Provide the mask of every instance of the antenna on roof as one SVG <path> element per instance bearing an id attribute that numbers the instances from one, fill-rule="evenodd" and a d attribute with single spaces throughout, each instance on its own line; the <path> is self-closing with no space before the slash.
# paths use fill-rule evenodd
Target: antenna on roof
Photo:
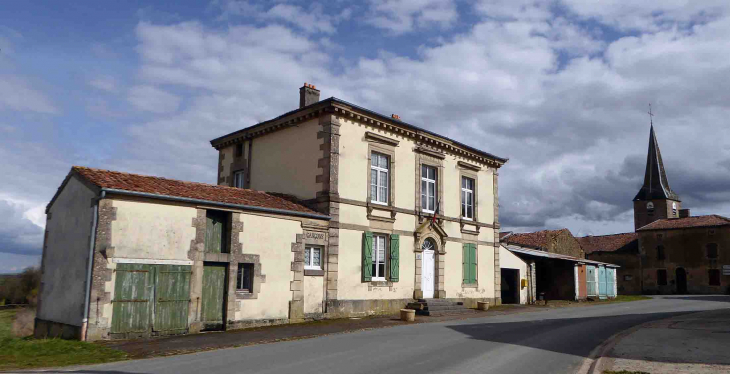
<path id="1" fill-rule="evenodd" d="M 650 123 L 653 127 L 653 118 L 654 114 L 652 112 L 651 108 L 651 104 L 649 104 L 649 110 L 648 114 L 650 115 Z"/>

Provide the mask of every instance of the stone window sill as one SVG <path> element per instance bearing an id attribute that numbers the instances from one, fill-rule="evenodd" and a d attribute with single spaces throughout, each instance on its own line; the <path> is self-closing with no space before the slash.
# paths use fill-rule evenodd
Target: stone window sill
<path id="1" fill-rule="evenodd" d="M 478 284 L 476 283 L 472 284 L 468 284 L 462 283 L 462 288 L 478 288 Z"/>
<path id="2" fill-rule="evenodd" d="M 324 270 L 318 269 L 304 269 L 304 275 L 307 276 L 324 276 Z"/>
<path id="3" fill-rule="evenodd" d="M 236 290 L 236 299 L 240 300 L 241 299 L 257 299 L 257 294 L 244 290 Z"/>
<path id="4" fill-rule="evenodd" d="M 372 287 L 390 287 L 392 286 L 392 282 L 388 281 L 372 281 L 368 284 Z"/>

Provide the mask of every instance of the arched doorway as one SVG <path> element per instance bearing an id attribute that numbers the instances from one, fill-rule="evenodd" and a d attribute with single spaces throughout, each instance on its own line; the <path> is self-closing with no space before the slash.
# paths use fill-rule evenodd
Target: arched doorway
<path id="1" fill-rule="evenodd" d="M 680 267 L 676 269 L 676 281 L 677 293 L 679 294 L 683 294 L 687 293 L 687 277 L 685 269 Z"/>
<path id="2" fill-rule="evenodd" d="M 423 298 L 434 298 L 435 272 L 435 255 L 436 245 L 432 238 L 428 238 L 423 241 L 422 248 L 421 286 L 421 289 L 423 293 Z"/>

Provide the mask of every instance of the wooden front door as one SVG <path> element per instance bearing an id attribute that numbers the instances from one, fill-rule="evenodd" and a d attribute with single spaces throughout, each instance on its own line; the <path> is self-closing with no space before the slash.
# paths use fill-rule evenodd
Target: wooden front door
<path id="1" fill-rule="evenodd" d="M 422 274 L 421 286 L 423 294 L 423 298 L 434 298 L 434 286 L 435 280 L 434 273 L 435 255 L 433 250 L 424 250 L 422 253 L 422 266 L 421 270 Z"/>
<path id="2" fill-rule="evenodd" d="M 227 268 L 225 264 L 208 264 L 204 264 L 202 297 L 201 318 L 204 330 L 219 330 L 224 328 L 225 315 L 226 289 L 227 280 L 226 278 Z"/>
<path id="3" fill-rule="evenodd" d="M 597 286 L 596 281 L 596 268 L 593 266 L 586 266 L 586 278 L 587 292 L 587 296 L 597 296 L 598 294 Z"/>

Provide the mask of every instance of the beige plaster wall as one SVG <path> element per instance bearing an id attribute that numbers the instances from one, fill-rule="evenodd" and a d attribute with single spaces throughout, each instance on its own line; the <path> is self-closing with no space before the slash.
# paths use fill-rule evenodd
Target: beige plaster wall
<path id="1" fill-rule="evenodd" d="M 322 172 L 318 165 L 318 160 L 323 156 L 319 146 L 323 143 L 323 139 L 318 139 L 317 135 L 321 128 L 317 118 L 289 128 L 253 139 L 251 162 L 251 188 L 255 190 L 277 192 L 290 194 L 302 199 L 311 199 L 316 197 L 316 193 L 322 190 L 322 184 L 316 182 L 316 176 Z"/>
<path id="2" fill-rule="evenodd" d="M 153 259 L 160 260 L 189 260 L 187 254 L 190 249 L 190 243 L 195 237 L 195 229 L 192 225 L 192 221 L 196 216 L 196 209 L 192 207 L 116 199 L 113 204 L 116 208 L 116 220 L 112 221 L 112 244 L 115 258 Z"/>
<path id="3" fill-rule="evenodd" d="M 362 282 L 362 231 L 341 229 L 338 264 L 338 299 L 345 300 L 388 299 L 413 298 L 415 266 L 415 257 L 413 249 L 413 237 L 400 236 L 400 278 L 398 282 L 393 282 L 391 287 L 372 287 L 368 282 Z"/>
<path id="4" fill-rule="evenodd" d="M 317 313 L 323 313 L 322 302 L 323 304 L 323 298 L 324 276 L 304 276 L 304 314 Z"/>
<path id="5" fill-rule="evenodd" d="M 483 246 L 477 246 L 477 282 L 478 286 L 475 288 L 462 287 L 463 273 L 463 269 L 462 260 L 463 254 L 462 250 L 463 244 L 455 242 L 446 242 L 446 251 L 445 270 L 446 276 L 444 285 L 447 298 L 490 298 L 494 297 L 494 270 L 493 266 L 494 260 L 494 254 L 493 247 Z"/>
<path id="6" fill-rule="evenodd" d="M 510 269 L 518 269 L 520 273 L 520 279 L 527 279 L 528 267 L 527 263 L 523 260 L 505 248 L 500 246 L 500 267 Z M 520 294 L 520 304 L 526 304 L 528 297 L 528 287 L 521 287 Z"/>
<path id="7" fill-rule="evenodd" d="M 262 283 L 257 299 L 238 300 L 239 309 L 235 314 L 236 320 L 253 319 L 288 319 L 288 306 L 293 294 L 290 288 L 290 282 L 293 278 L 291 263 L 294 259 L 294 254 L 291 250 L 292 243 L 296 242 L 296 235 L 302 233 L 301 222 L 249 214 L 241 214 L 241 220 L 243 224 L 243 231 L 240 235 L 244 254 L 255 254 L 260 255 L 261 273 L 266 276 L 266 282 Z"/>
<path id="8" fill-rule="evenodd" d="M 43 271 L 41 279 L 40 307 L 37 318 L 44 320 L 80 326 L 82 322 L 89 249 L 94 209 L 92 203 L 95 193 L 74 176 L 70 178 L 50 209 L 50 217 L 46 224 L 47 237 L 43 257 Z"/>

